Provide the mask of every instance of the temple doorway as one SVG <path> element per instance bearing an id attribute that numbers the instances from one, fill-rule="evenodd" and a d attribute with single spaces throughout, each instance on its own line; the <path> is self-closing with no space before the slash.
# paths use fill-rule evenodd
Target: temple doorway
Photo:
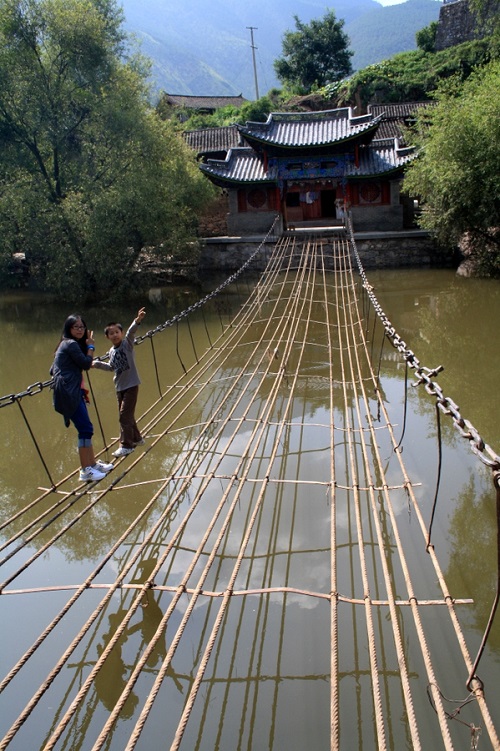
<path id="1" fill-rule="evenodd" d="M 320 195 L 321 207 L 321 218 L 336 218 L 336 189 L 330 189 L 328 190 L 322 190 Z"/>

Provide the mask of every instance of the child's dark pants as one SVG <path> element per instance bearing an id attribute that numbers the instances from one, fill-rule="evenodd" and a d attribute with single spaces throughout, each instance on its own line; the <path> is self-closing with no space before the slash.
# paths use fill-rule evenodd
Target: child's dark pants
<path id="1" fill-rule="evenodd" d="M 117 392 L 117 396 L 119 408 L 120 436 L 120 444 L 127 448 L 133 448 L 135 443 L 139 442 L 142 437 L 135 420 L 135 410 L 137 402 L 139 386 L 136 386 Z"/>

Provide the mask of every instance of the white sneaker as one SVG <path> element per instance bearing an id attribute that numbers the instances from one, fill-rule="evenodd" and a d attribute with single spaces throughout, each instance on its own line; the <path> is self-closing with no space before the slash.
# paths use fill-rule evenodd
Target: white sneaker
<path id="1" fill-rule="evenodd" d="M 142 437 L 141 439 L 133 444 L 134 446 L 135 447 L 145 445 L 145 441 Z"/>
<path id="2" fill-rule="evenodd" d="M 112 463 L 107 463 L 101 460 L 97 460 L 94 466 L 94 468 L 98 469 L 101 473 L 102 472 L 106 473 L 110 471 L 114 468 L 114 464 Z"/>
<path id="3" fill-rule="evenodd" d="M 127 448 L 123 446 L 120 446 L 117 450 L 112 453 L 113 456 L 118 457 L 126 456 L 134 451 L 134 448 Z"/>
<path id="4" fill-rule="evenodd" d="M 87 482 L 97 481 L 102 479 L 106 477 L 106 473 L 101 472 L 98 468 L 89 466 L 84 469 L 81 469 L 79 477 L 80 481 Z"/>

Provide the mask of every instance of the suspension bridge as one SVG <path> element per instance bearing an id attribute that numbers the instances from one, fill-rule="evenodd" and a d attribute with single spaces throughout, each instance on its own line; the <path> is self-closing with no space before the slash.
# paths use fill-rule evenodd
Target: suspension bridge
<path id="1" fill-rule="evenodd" d="M 77 470 L 60 479 L 48 465 L 22 404 L 51 386 L 48 380 L 1 399 L 0 408 L 19 409 L 19 420 L 27 426 L 47 480 L 18 511 L 2 522 L 0 585 L 3 629 L 19 630 L 19 648 L 4 655 L 0 687 L 1 749 L 86 749 L 259 749 L 500 749 L 490 701 L 498 703 L 498 687 L 482 683 L 481 664 L 499 598 L 493 593 L 490 619 L 478 649 L 471 653 L 462 629 L 462 615 L 472 602 L 449 589 L 431 533 L 438 496 L 423 500 L 420 484 L 404 463 L 404 416 L 390 415 L 374 360 L 370 316 L 396 351 L 407 372 L 436 405 L 438 415 L 452 423 L 480 466 L 492 473 L 492 501 L 500 518 L 500 459 L 437 384 L 438 369 L 424 367 L 400 337 L 379 304 L 362 267 L 351 231 L 330 234 L 280 237 L 273 246 L 265 268 L 234 317 L 215 340 L 207 333 L 207 345 L 139 418 L 147 444 L 117 463 L 101 483 L 79 484 Z M 81 578 L 74 582 L 62 561 L 57 580 L 44 574 L 45 561 L 77 530 L 105 519 L 104 509 L 118 501 L 128 512 L 113 517 L 113 544 L 81 565 Z M 141 338 L 149 340 L 203 308 L 204 300 Z M 162 463 L 167 443 L 172 460 Z"/>

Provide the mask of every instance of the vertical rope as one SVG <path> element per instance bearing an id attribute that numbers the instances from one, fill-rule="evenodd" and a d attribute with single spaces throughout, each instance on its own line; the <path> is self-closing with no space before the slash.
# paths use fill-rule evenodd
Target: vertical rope
<path id="1" fill-rule="evenodd" d="M 89 387 L 97 417 L 104 448 L 107 449 L 107 442 L 105 437 L 103 428 L 98 407 L 97 403 L 91 382 L 90 373 L 87 373 L 87 378 Z"/>
<path id="2" fill-rule="evenodd" d="M 195 358 L 196 363 L 199 364 L 199 359 L 197 354 L 196 349 L 190 324 L 189 317 L 187 317 L 186 320 L 188 327 L 188 329 L 192 346 Z"/>
<path id="3" fill-rule="evenodd" d="M 397 445 L 394 450 L 395 451 L 399 450 L 402 444 L 405 433 L 406 427 L 407 415 L 408 393 L 408 362 L 405 358 L 405 368 L 404 391 L 404 395 L 403 418 L 403 424 L 400 439 Z"/>
<path id="4" fill-rule="evenodd" d="M 155 348 L 152 335 L 150 338 L 154 366 L 157 385 L 158 386 L 159 396 L 162 400 L 163 395 L 160 383 L 159 374 L 156 356 Z"/>
<path id="5" fill-rule="evenodd" d="M 183 361 L 180 354 L 179 347 L 179 322 L 177 319 L 176 324 L 176 352 L 180 363 L 184 372 L 184 374 L 187 374 L 187 371 Z"/>
<path id="6" fill-rule="evenodd" d="M 52 488 L 55 488 L 55 485 L 50 474 L 50 472 L 44 459 L 35 437 L 28 420 L 27 419 L 21 404 L 20 400 L 15 400 L 19 408 L 27 428 L 29 432 L 34 444 L 40 459 L 45 470 Z"/>
<path id="7" fill-rule="evenodd" d="M 211 348 L 213 348 L 212 340 L 211 339 L 208 328 L 205 313 L 204 307 L 201 308 L 201 309 L 204 326 L 207 336 L 210 347 Z"/>
<path id="8" fill-rule="evenodd" d="M 437 404 L 435 408 L 436 412 L 437 433 L 438 445 L 438 461 L 436 485 L 428 531 L 427 540 L 427 548 L 431 547 L 431 537 L 433 524 L 438 497 L 441 476 L 442 462 L 442 444 L 441 429 L 440 410 Z"/>
<path id="9" fill-rule="evenodd" d="M 476 672 L 487 642 L 494 620 L 500 597 L 500 470 L 493 472 L 493 481 L 496 492 L 496 501 L 497 547 L 497 571 L 496 592 L 487 625 L 476 657 L 473 665 L 470 671 L 466 686 L 470 691 L 474 680 L 479 680 L 476 675 Z"/>

